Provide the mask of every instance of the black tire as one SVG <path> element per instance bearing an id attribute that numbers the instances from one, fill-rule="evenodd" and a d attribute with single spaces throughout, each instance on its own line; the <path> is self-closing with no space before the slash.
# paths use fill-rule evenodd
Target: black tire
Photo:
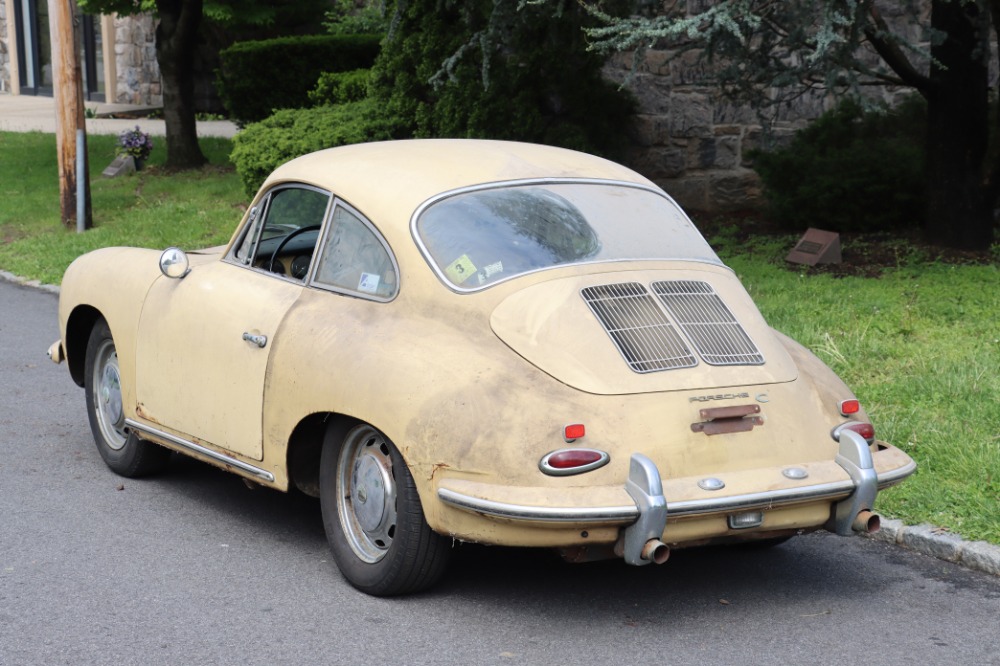
<path id="1" fill-rule="evenodd" d="M 426 589 L 438 581 L 445 572 L 451 552 L 449 540 L 433 532 L 427 524 L 412 476 L 397 449 L 381 432 L 368 425 L 358 425 L 341 438 L 328 437 L 322 452 L 320 467 L 320 500 L 327 539 L 338 567 L 350 584 L 363 592 L 377 596 L 394 596 Z"/>
<path id="2" fill-rule="evenodd" d="M 168 462 L 170 451 L 156 444 L 139 439 L 134 432 L 126 429 L 116 348 L 107 322 L 101 317 L 92 329 L 87 346 L 84 377 L 88 417 L 97 448 L 108 467 L 121 476 L 132 478 L 151 474 L 162 470 Z"/>

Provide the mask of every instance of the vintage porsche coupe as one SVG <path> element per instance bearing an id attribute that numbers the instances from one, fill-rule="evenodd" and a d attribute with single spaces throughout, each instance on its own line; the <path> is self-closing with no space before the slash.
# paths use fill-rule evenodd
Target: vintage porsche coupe
<path id="1" fill-rule="evenodd" d="M 340 571 L 353 586 L 375 595 L 401 594 L 430 586 L 442 575 L 455 541 L 557 549 L 570 562 L 617 556 L 634 565 L 665 561 L 671 548 L 734 541 L 774 542 L 821 527 L 845 535 L 879 526 L 872 504 L 879 490 L 905 479 L 916 467 L 907 455 L 879 439 L 854 394 L 815 355 L 767 325 L 732 271 L 724 265 L 673 200 L 645 178 L 615 163 L 567 150 L 516 143 L 464 140 L 419 140 L 348 146 L 309 154 L 281 166 L 267 179 L 227 246 L 198 251 L 107 248 L 79 257 L 65 273 L 59 307 L 61 338 L 48 351 L 83 388 L 97 449 L 113 471 L 129 477 L 153 473 L 176 451 L 229 470 L 257 484 L 284 491 L 294 487 L 319 497 L 327 536 Z"/>

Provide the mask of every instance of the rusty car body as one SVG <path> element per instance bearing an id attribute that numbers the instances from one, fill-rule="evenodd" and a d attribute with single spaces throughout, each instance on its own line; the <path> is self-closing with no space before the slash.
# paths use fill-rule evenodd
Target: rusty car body
<path id="1" fill-rule="evenodd" d="M 665 560 L 671 548 L 731 541 L 774 542 L 823 527 L 842 535 L 878 528 L 873 506 L 877 491 L 902 480 L 916 469 L 908 455 L 876 438 L 868 416 L 848 387 L 804 347 L 768 327 L 733 271 L 723 264 L 674 201 L 645 177 L 604 159 L 552 147 L 476 140 L 418 140 L 349 146 L 313 153 L 284 164 L 267 179 L 227 246 L 198 251 L 109 248 L 82 255 L 65 272 L 59 306 L 60 339 L 49 350 L 84 390 L 97 447 L 111 469 L 130 477 L 161 468 L 170 450 L 186 454 L 282 492 L 294 487 L 319 497 L 330 547 L 346 580 L 363 591 L 383 596 L 423 589 L 441 577 L 455 541 L 556 549 L 571 561 L 618 557 L 635 566 Z"/>

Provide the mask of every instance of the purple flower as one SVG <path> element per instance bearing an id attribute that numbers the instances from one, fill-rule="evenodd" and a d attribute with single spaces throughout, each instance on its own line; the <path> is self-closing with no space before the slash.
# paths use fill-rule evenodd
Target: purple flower
<path id="1" fill-rule="evenodd" d="M 118 137 L 118 147 L 116 151 L 118 155 L 128 155 L 138 159 L 146 159 L 153 148 L 153 141 L 147 133 L 142 132 L 138 124 L 134 130 L 127 130 L 120 133 Z"/>

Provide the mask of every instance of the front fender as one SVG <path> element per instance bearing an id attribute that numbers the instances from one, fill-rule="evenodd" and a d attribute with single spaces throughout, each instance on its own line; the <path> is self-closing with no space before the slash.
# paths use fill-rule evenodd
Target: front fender
<path id="1" fill-rule="evenodd" d="M 133 415 L 135 403 L 135 367 L 136 331 L 145 296 L 153 282 L 161 276 L 158 264 L 159 251 L 145 249 L 115 247 L 97 250 L 78 257 L 67 269 L 62 280 L 59 303 L 59 319 L 61 340 L 72 378 L 78 385 L 83 386 L 86 348 L 92 326 L 97 317 L 103 317 L 107 321 L 116 343 L 123 382 L 123 397 L 129 416 Z"/>

